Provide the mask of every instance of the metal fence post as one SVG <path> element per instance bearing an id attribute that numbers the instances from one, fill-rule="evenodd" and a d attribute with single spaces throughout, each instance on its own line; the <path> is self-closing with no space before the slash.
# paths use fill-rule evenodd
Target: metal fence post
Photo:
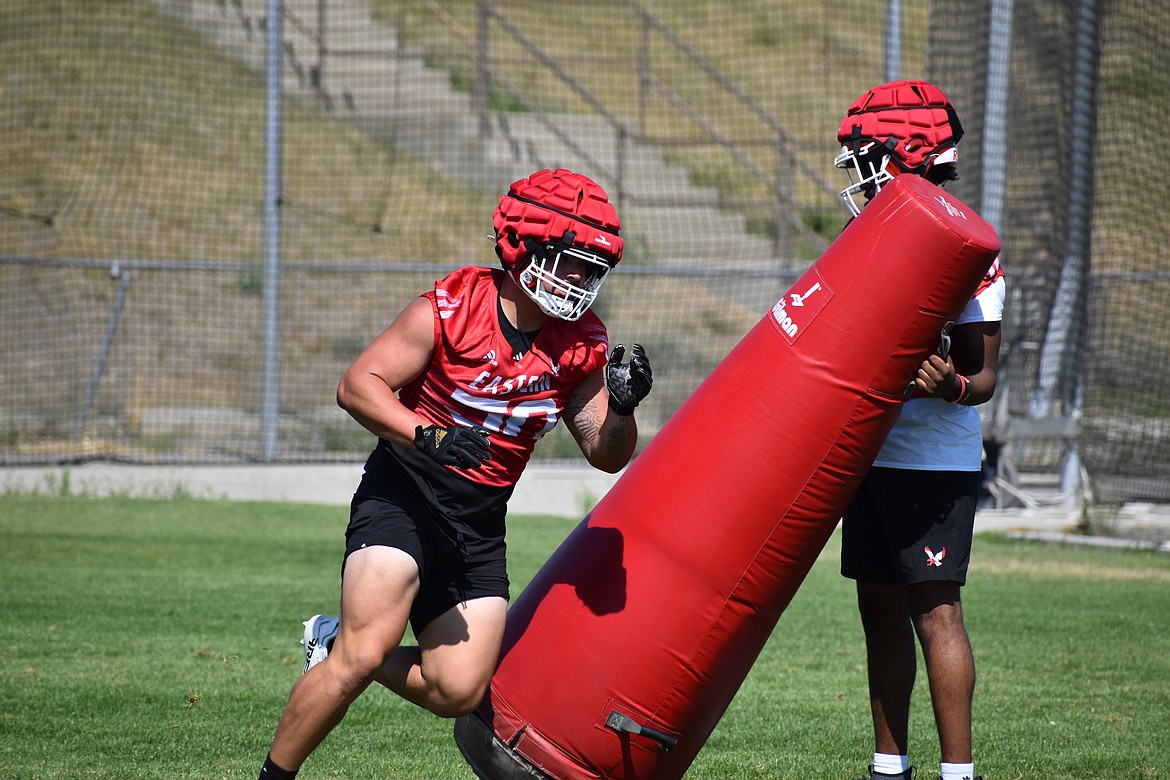
<path id="1" fill-rule="evenodd" d="M 992 0 L 990 9 L 989 51 L 982 149 L 983 162 L 980 215 L 998 231 L 1002 229 L 1002 221 L 1005 193 L 1008 138 L 1007 133 L 1007 110 L 1012 44 L 1012 19 L 1015 0 Z"/>
<path id="2" fill-rule="evenodd" d="M 902 54 L 901 39 L 901 0 L 887 0 L 886 5 L 885 36 L 885 81 L 892 81 L 900 79 Z"/>
<path id="3" fill-rule="evenodd" d="M 261 447 L 263 460 L 272 461 L 277 453 L 279 409 L 280 337 L 279 333 L 281 228 L 282 146 L 282 35 L 283 22 L 282 0 L 268 0 L 265 153 L 264 255 L 263 278 L 264 329 L 263 340 Z"/>
<path id="4" fill-rule="evenodd" d="M 980 215 L 1002 235 L 1008 147 L 1007 121 L 1012 45 L 1012 26 L 1015 0 L 991 0 L 983 130 Z M 1012 377 L 1001 374 L 999 389 L 989 404 L 978 407 L 985 431 L 985 438 L 998 439 L 1006 438 L 1006 432 Z M 1000 472 L 1006 472 L 1005 459 L 988 457 L 995 465 L 997 479 Z"/>
<path id="5" fill-rule="evenodd" d="M 477 0 L 477 49 L 475 53 L 476 61 L 476 72 L 473 99 L 473 106 L 479 120 L 479 130 L 481 138 L 487 138 L 490 133 L 490 72 L 488 51 L 490 14 L 487 0 Z"/>
<path id="6" fill-rule="evenodd" d="M 649 19 L 643 14 L 641 18 L 642 22 L 641 42 L 639 62 L 639 118 L 638 123 L 639 135 L 644 138 L 648 133 L 647 122 L 648 105 L 650 90 L 650 74 L 651 70 L 650 57 L 650 43 L 651 27 Z"/>
<path id="7" fill-rule="evenodd" d="M 1099 77 L 1100 19 L 1099 0 L 1079 0 L 1076 17 L 1076 42 L 1073 67 L 1072 118 L 1070 160 L 1070 190 L 1068 204 L 1067 252 L 1049 321 L 1048 334 L 1041 351 L 1037 382 L 1031 399 L 1030 414 L 1036 418 L 1050 417 L 1059 395 L 1065 402 L 1063 416 L 1077 418 L 1080 414 L 1080 386 L 1084 335 L 1083 326 L 1090 266 L 1097 104 L 1096 96 Z M 1073 441 L 1062 467 L 1062 491 L 1069 502 L 1079 475 L 1079 454 Z"/>

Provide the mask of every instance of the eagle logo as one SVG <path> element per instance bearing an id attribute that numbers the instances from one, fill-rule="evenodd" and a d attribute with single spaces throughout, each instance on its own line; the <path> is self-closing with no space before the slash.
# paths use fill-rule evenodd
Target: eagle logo
<path id="1" fill-rule="evenodd" d="M 941 548 L 937 554 L 933 552 L 932 548 L 929 546 L 925 546 L 924 550 L 928 559 L 927 566 L 930 567 L 942 567 L 942 562 L 946 554 L 946 548 Z"/>

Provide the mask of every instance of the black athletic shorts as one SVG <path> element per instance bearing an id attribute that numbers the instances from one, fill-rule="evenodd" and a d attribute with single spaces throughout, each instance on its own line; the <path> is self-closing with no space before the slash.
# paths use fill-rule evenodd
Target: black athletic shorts
<path id="1" fill-rule="evenodd" d="M 416 636 L 432 621 L 457 604 L 471 599 L 493 596 L 509 599 L 504 525 L 485 529 L 439 517 L 412 490 L 404 489 L 391 496 L 355 496 L 352 502 L 349 526 L 346 531 L 345 558 L 358 549 L 370 546 L 386 546 L 402 550 L 412 556 L 419 567 L 421 586 L 410 613 L 410 622 Z"/>
<path id="2" fill-rule="evenodd" d="M 849 579 L 884 584 L 906 585 L 927 581 L 948 581 L 965 583 L 970 554 L 980 474 L 976 472 L 925 471 L 872 467 L 843 517 L 841 574 Z"/>

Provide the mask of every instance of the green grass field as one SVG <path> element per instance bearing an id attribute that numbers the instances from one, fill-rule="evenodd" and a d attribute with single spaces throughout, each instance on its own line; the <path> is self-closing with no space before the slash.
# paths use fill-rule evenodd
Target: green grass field
<path id="1" fill-rule="evenodd" d="M 290 687 L 300 672 L 300 621 L 317 611 L 334 611 L 345 510 L 338 507 L 209 501 L 3 495 L 0 499 L 0 642 L 6 659 L 0 672 L 0 778 L 255 778 Z M 1170 558 L 1152 553 L 1056 548 L 980 535 L 965 600 L 980 674 L 975 703 L 977 768 L 988 778 L 1157 778 L 1170 774 Z M 837 575 L 835 537 L 792 603 L 732 705 L 688 774 L 689 778 L 850 778 L 863 769 L 871 752 L 860 631 L 849 584 Z M 302 771 L 303 778 L 472 778 L 450 736 L 451 726 L 379 689 L 370 690 Z M 510 553 L 517 593 L 577 520 L 519 517 L 511 522 Z M 938 757 L 923 674 L 915 698 L 912 752 L 923 778 L 935 776 Z"/>

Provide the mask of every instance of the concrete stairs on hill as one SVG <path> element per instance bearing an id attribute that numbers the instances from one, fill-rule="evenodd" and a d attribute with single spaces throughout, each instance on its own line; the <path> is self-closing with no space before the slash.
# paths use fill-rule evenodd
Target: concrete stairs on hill
<path id="1" fill-rule="evenodd" d="M 566 167 L 588 173 L 605 186 L 620 208 L 627 244 L 641 260 L 652 260 L 655 265 L 741 268 L 747 262 L 778 269 L 797 265 L 777 256 L 772 240 L 749 234 L 742 214 L 719 208 L 719 195 L 714 189 L 694 186 L 686 168 L 666 162 L 661 147 L 629 140 L 619 154 L 619 132 L 607 119 L 598 115 L 541 115 L 493 112 L 483 133 L 469 93 L 452 90 L 448 72 L 427 67 L 421 56 L 402 49 L 395 30 L 372 20 L 368 0 L 329 0 L 325 14 L 323 38 L 330 54 L 321 61 L 318 37 L 320 5 L 316 0 L 284 0 L 284 94 L 320 105 L 333 116 L 349 121 L 453 177 L 489 192 L 503 192 L 513 180 L 544 167 Z M 210 40 L 217 48 L 257 70 L 265 69 L 267 0 L 154 0 L 159 7 Z"/>

